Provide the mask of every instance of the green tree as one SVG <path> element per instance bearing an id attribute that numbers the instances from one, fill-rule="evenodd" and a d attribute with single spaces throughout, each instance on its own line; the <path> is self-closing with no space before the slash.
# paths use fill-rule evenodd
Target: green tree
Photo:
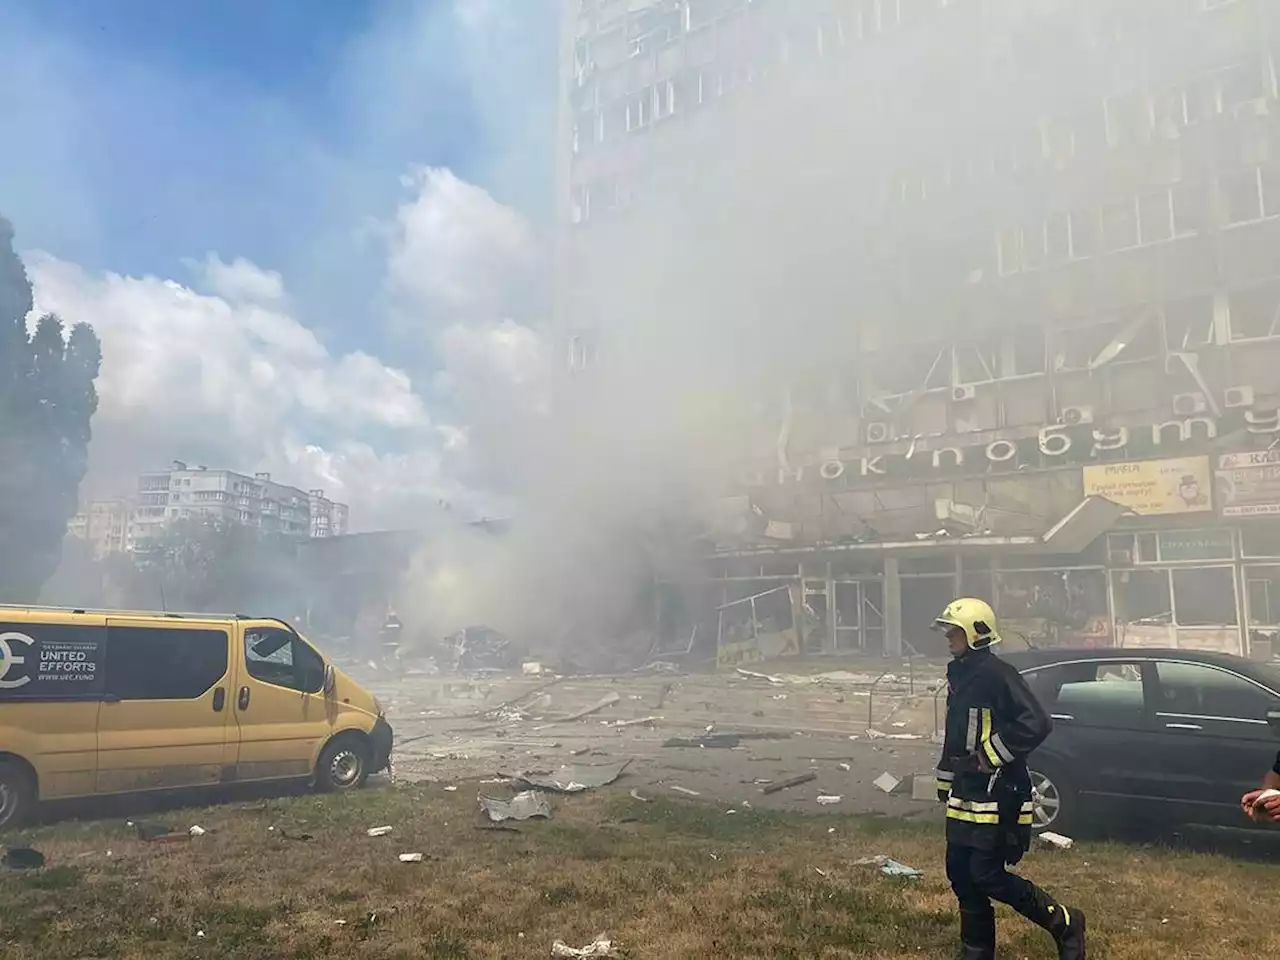
<path id="1" fill-rule="evenodd" d="M 27 318 L 33 307 L 31 284 L 13 246 L 13 232 L 9 222 L 0 217 L 0 453 L 4 454 L 0 475 L 0 602 L 36 602 L 42 586 L 58 568 L 66 526 L 76 511 L 80 484 L 86 474 L 91 419 L 99 402 L 94 384 L 101 366 L 101 346 L 89 325 L 77 324 L 68 331 L 62 321 L 52 314 L 39 317 L 33 334 L 28 331 Z"/>

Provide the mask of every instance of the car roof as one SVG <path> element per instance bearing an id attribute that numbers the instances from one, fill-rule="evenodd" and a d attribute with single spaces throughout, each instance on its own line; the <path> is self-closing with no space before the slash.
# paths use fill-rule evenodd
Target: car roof
<path id="1" fill-rule="evenodd" d="M 1084 660 L 1123 661 L 1146 660 L 1173 660 L 1225 667 L 1235 670 L 1247 669 L 1259 665 L 1254 661 L 1235 655 L 1217 652 L 1171 648 L 1083 648 L 1070 648 L 1034 649 L 1001 653 L 1001 658 L 1021 670 L 1058 663 Z"/>

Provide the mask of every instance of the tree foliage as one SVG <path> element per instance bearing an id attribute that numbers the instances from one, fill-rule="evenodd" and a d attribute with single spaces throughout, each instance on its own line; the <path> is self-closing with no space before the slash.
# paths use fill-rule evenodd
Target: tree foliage
<path id="1" fill-rule="evenodd" d="M 11 224 L 0 217 L 0 453 L 4 453 L 0 477 L 0 602 L 36 602 L 41 588 L 57 569 L 68 522 L 76 512 L 80 484 L 86 474 L 92 417 L 99 402 L 94 384 L 101 366 L 101 347 L 97 336 L 87 324 L 77 324 L 68 332 L 62 320 L 52 314 L 39 317 L 32 333 L 26 321 L 33 307 L 32 286 L 14 249 Z"/>
<path id="2" fill-rule="evenodd" d="M 296 543 L 285 537 L 238 524 L 206 522 L 190 518 L 170 524 L 163 535 L 136 556 L 141 570 L 140 586 L 147 598 L 139 605 L 194 612 L 253 613 L 276 616 L 293 615 L 306 608 L 305 590 L 296 567 Z"/>

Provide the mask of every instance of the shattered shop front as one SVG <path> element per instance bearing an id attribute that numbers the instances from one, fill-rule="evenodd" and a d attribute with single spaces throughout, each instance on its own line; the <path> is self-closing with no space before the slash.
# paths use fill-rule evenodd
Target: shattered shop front
<path id="1" fill-rule="evenodd" d="M 1117 647 L 1159 647 L 1215 651 L 1270 660 L 1280 646 L 1280 457 L 1271 451 L 1098 466 L 1085 469 L 1086 491 L 1122 502 L 1132 513 L 1106 536 L 1107 576 Z"/>

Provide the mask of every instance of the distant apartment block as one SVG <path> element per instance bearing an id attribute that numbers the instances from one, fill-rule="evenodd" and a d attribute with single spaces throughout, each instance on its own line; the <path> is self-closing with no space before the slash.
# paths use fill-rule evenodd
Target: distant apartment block
<path id="1" fill-rule="evenodd" d="M 158 535 L 171 521 L 193 519 L 250 526 L 266 531 L 303 538 L 332 536 L 347 532 L 349 507 L 326 498 L 322 489 L 307 491 L 273 481 L 269 473 L 243 474 L 228 470 L 216 470 L 175 461 L 169 470 L 141 474 L 138 478 L 135 509 L 130 527 L 132 540 L 139 542 Z"/>
<path id="2" fill-rule="evenodd" d="M 95 556 L 100 558 L 112 553 L 125 552 L 130 546 L 130 503 L 124 499 L 90 500 L 69 522 L 68 532 L 71 536 L 90 542 Z"/>

